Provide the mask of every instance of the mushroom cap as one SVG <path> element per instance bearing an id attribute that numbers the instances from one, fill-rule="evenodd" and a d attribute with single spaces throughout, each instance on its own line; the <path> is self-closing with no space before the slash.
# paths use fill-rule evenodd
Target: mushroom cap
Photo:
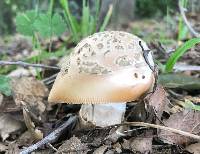
<path id="1" fill-rule="evenodd" d="M 151 88 L 155 79 L 152 71 L 144 58 L 142 48 L 145 50 L 149 50 L 145 42 L 136 36 L 126 32 L 118 31 L 107 31 L 96 33 L 84 39 L 78 44 L 70 55 L 68 59 L 64 62 L 51 90 L 48 98 L 49 102 L 57 102 L 79 104 L 93 103 L 92 104 L 111 102 L 129 102 L 137 99 Z M 150 51 L 147 57 L 149 64 L 154 68 L 154 64 L 152 56 Z M 140 40 L 142 47 L 139 45 Z"/>

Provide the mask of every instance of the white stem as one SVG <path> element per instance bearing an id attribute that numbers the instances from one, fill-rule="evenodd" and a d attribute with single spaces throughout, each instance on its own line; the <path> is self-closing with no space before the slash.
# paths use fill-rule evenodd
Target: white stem
<path id="1" fill-rule="evenodd" d="M 126 109 L 126 103 L 124 102 L 120 103 L 112 103 L 96 104 L 92 104 L 82 105 L 81 110 L 80 108 L 80 113 L 79 113 L 82 120 L 86 122 L 91 123 L 96 126 L 103 127 L 109 126 L 112 125 L 119 124 L 124 120 L 124 116 Z"/>

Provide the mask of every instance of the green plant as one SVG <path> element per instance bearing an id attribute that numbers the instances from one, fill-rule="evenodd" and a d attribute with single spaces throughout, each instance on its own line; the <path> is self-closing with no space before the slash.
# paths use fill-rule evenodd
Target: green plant
<path id="1" fill-rule="evenodd" d="M 167 61 L 165 67 L 165 73 L 168 73 L 173 71 L 173 68 L 176 63 L 181 56 L 183 56 L 183 55 L 186 51 L 194 46 L 198 43 L 200 43 L 200 38 L 194 38 L 192 39 L 191 39 L 186 42 L 175 50 L 175 51 L 170 57 Z"/>
<path id="2" fill-rule="evenodd" d="M 200 111 L 200 106 L 199 105 L 195 105 L 193 102 L 188 99 L 183 100 L 185 101 L 179 101 L 178 104 L 179 104 L 185 108 L 188 109 L 192 110 L 191 109 L 193 110 Z"/>
<path id="3" fill-rule="evenodd" d="M 61 16 L 57 13 L 53 14 L 49 12 L 45 13 L 38 12 L 35 10 L 30 10 L 23 13 L 21 13 L 17 15 L 16 19 L 16 23 L 17 31 L 22 34 L 26 36 L 29 36 L 33 38 L 33 43 L 35 46 L 37 48 L 39 44 L 39 36 L 45 38 L 50 38 L 53 36 L 58 36 L 62 34 L 65 31 L 66 27 L 65 23 Z"/>
<path id="4" fill-rule="evenodd" d="M 66 29 L 66 25 L 61 15 L 57 13 L 54 13 L 53 15 L 53 10 L 54 0 L 50 0 L 48 11 L 44 12 L 38 11 L 38 10 L 37 6 L 35 10 L 29 10 L 24 13 L 19 13 L 16 18 L 16 27 L 18 32 L 26 36 L 28 36 L 32 37 L 32 40 L 34 49 L 38 49 L 40 53 L 40 55 L 43 51 L 40 44 L 39 38 L 42 37 L 40 38 L 50 39 L 49 47 L 49 51 L 51 51 L 52 37 L 55 36 L 60 36 Z M 39 57 L 38 57 L 34 59 L 35 64 L 36 62 L 41 62 L 41 58 Z M 38 77 L 40 76 L 38 73 Z"/>
<path id="5" fill-rule="evenodd" d="M 178 39 L 179 41 L 184 39 L 184 37 L 185 39 L 188 33 L 188 29 L 184 22 L 182 17 L 180 13 L 179 17 L 178 28 Z M 188 4 L 188 0 L 180 0 L 180 2 L 179 2 L 181 6 L 184 6 L 182 7 L 186 8 Z"/>
<path id="6" fill-rule="evenodd" d="M 72 35 L 73 41 L 76 42 L 80 41 L 82 38 L 92 34 L 97 31 L 98 21 L 100 6 L 100 0 L 96 0 L 95 3 L 95 12 L 93 16 L 92 14 L 89 5 L 86 0 L 83 0 L 82 7 L 82 14 L 81 19 L 80 21 L 74 17 L 71 13 L 69 9 L 69 5 L 68 0 L 60 0 L 60 3 L 62 7 L 64 10 L 64 16 L 70 31 Z M 112 14 L 112 7 L 111 5 L 104 20 L 100 28 L 100 31 L 104 31 L 107 25 Z"/>
<path id="7" fill-rule="evenodd" d="M 6 96 L 10 96 L 11 94 L 11 93 L 10 78 L 2 75 L 0 75 L 0 92 L 6 95 Z"/>

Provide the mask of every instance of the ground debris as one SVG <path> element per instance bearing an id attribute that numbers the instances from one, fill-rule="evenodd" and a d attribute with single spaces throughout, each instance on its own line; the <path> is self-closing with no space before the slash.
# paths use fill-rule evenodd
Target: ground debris
<path id="1" fill-rule="evenodd" d="M 124 138 L 122 145 L 123 148 L 126 149 L 130 150 L 137 153 L 137 152 L 144 153 L 151 153 L 152 151 L 152 139 L 154 138 L 150 137 L 135 137 L 137 138 L 132 138 L 128 140 L 125 140 Z"/>
<path id="2" fill-rule="evenodd" d="M 14 143 L 10 143 L 12 144 L 9 144 L 8 149 L 5 154 L 19 154 L 20 151 L 18 147 L 18 144 Z"/>
<path id="3" fill-rule="evenodd" d="M 31 112 L 37 116 L 39 121 L 42 117 L 46 109 L 47 103 L 48 102 L 43 100 L 48 97 L 48 90 L 44 84 L 40 81 L 35 79 L 36 78 L 28 77 L 22 77 L 20 78 L 13 78 L 12 81 L 12 88 L 14 100 L 17 106 L 22 106 L 22 105 L 26 106 L 29 110 Z"/>
<path id="4" fill-rule="evenodd" d="M 145 99 L 149 106 L 150 105 L 152 107 L 153 107 L 155 113 L 157 118 L 159 119 L 157 120 L 160 120 L 162 116 L 163 112 L 163 111 L 168 110 L 168 107 L 167 107 L 170 102 L 168 98 L 167 97 L 167 93 L 161 85 L 158 85 L 154 93 L 153 94 L 149 94 Z"/>
<path id="5" fill-rule="evenodd" d="M 3 141 L 8 138 L 11 134 L 19 134 L 25 130 L 25 126 L 24 123 L 16 119 L 10 115 L 8 114 L 1 113 L 0 116 L 0 135 Z"/>
<path id="6" fill-rule="evenodd" d="M 185 53 L 181 59 L 181 61 L 188 63 L 186 64 L 196 65 L 200 65 L 200 60 L 199 62 L 200 56 L 200 44 L 196 45 L 195 47 L 191 48 L 192 49 L 188 52 L 186 52 L 186 55 Z"/>
<path id="7" fill-rule="evenodd" d="M 18 58 L 22 58 L 20 57 L 29 55 L 32 50 L 32 46 L 31 41 L 30 39 L 26 39 L 28 38 L 21 35 L 17 34 L 13 36 L 10 39 L 9 43 L 6 43 L 5 39 L 4 41 L 0 41 L 0 56 L 2 53 L 7 54 L 14 57 L 16 58 L 14 59 Z"/>
<path id="8" fill-rule="evenodd" d="M 31 133 L 30 131 L 25 131 L 25 132 L 21 134 L 21 135 L 16 141 L 16 142 L 19 146 L 30 145 L 32 142 L 33 144 L 34 138 Z"/>
<path id="9" fill-rule="evenodd" d="M 37 73 L 36 69 L 32 68 L 22 68 L 21 67 L 17 68 L 16 70 L 14 70 L 7 75 L 10 77 L 20 77 L 25 76 L 23 77 L 28 76 L 36 76 L 37 74 Z"/>
<path id="10" fill-rule="evenodd" d="M 100 154 L 105 152 L 108 148 L 108 146 L 106 145 L 102 145 L 104 146 L 101 146 L 94 151 L 93 154 Z"/>
<path id="11" fill-rule="evenodd" d="M 198 142 L 199 143 L 192 144 L 186 147 L 185 150 L 189 151 L 191 153 L 195 154 L 199 154 L 200 152 L 200 143 Z"/>
<path id="12" fill-rule="evenodd" d="M 7 146 L 4 144 L 0 142 L 0 152 L 6 152 L 4 151 L 8 150 L 8 146 Z"/>
<path id="13" fill-rule="evenodd" d="M 58 139 L 67 128 L 68 130 L 74 128 L 74 127 L 76 124 L 77 120 L 77 116 L 70 116 L 66 122 L 61 125 L 45 137 L 43 139 L 36 143 L 28 147 L 20 152 L 20 154 L 27 154 L 36 150 L 39 148 L 40 148 L 45 145 L 49 145 L 54 148 L 51 144 L 52 143 L 56 142 Z"/>
<path id="14" fill-rule="evenodd" d="M 86 144 L 82 143 L 81 144 L 81 140 L 74 136 L 72 137 L 68 140 L 67 140 L 59 147 L 57 152 L 55 153 L 58 154 L 75 154 L 79 153 L 84 154 L 88 154 L 86 153 L 90 150 L 89 149 Z"/>
<path id="15" fill-rule="evenodd" d="M 200 127 L 199 122 L 200 124 L 200 112 L 196 112 L 193 110 L 188 110 L 186 109 L 182 111 L 172 114 L 168 119 L 164 119 L 163 121 L 164 125 L 173 128 L 178 129 L 183 131 L 190 132 L 194 134 L 199 134 Z M 188 144 L 195 141 L 194 140 L 194 139 L 187 137 L 162 130 L 158 131 L 158 136 L 160 139 L 166 143 L 170 143 L 170 144 L 174 143 L 179 145 L 183 145 Z"/>

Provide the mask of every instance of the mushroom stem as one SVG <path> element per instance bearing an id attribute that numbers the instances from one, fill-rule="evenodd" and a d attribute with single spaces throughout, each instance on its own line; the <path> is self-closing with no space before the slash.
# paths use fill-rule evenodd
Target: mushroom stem
<path id="1" fill-rule="evenodd" d="M 122 102 L 118 103 L 112 103 L 96 104 L 92 104 L 82 105 L 79 113 L 80 115 L 81 120 L 85 126 L 88 123 L 95 125 L 95 126 L 104 127 L 112 125 L 119 124 L 124 120 L 124 116 L 126 108 L 126 104 L 125 102 Z"/>

